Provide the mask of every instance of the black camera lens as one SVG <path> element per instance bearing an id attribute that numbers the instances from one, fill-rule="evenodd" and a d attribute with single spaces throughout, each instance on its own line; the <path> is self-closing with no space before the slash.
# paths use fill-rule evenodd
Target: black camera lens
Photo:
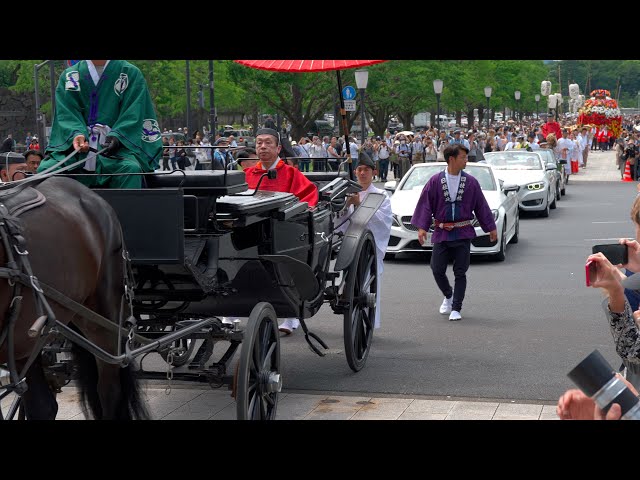
<path id="1" fill-rule="evenodd" d="M 618 377 L 613 369 L 597 349 L 593 352 L 568 373 L 568 377 L 606 413 L 613 403 L 618 403 L 621 407 L 622 414 L 621 419 L 640 420 L 640 406 L 639 399 L 629 390 L 624 382 Z"/>

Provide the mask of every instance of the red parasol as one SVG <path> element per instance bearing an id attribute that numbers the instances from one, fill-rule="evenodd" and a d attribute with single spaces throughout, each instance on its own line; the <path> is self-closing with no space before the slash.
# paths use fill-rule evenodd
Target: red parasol
<path id="1" fill-rule="evenodd" d="M 274 71 L 295 73 L 296 72 L 312 72 L 329 71 L 369 66 L 378 63 L 384 62 L 384 60 L 235 60 L 238 63 L 251 68 Z"/>
<path id="2" fill-rule="evenodd" d="M 342 86 L 340 70 L 352 68 L 365 67 L 386 61 L 384 60 L 234 60 L 240 64 L 252 68 L 264 70 L 292 73 L 304 73 L 336 70 L 343 130 L 345 133 L 345 142 L 349 166 L 350 179 L 353 179 L 353 171 L 349 145 L 346 112 L 342 95 Z"/>

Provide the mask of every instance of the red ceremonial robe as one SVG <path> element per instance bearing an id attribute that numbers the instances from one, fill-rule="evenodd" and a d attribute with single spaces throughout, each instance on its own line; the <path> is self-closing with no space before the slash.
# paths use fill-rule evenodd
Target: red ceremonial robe
<path id="1" fill-rule="evenodd" d="M 558 141 L 562 136 L 562 131 L 560 126 L 558 122 L 554 121 L 549 121 L 542 125 L 541 130 L 545 139 L 550 133 L 554 133 Z"/>
<path id="2" fill-rule="evenodd" d="M 318 189 L 305 175 L 295 168 L 278 159 L 275 169 L 277 172 L 277 178 L 273 180 L 265 177 L 260 185 L 260 190 L 284 192 L 292 193 L 298 197 L 300 201 L 307 202 L 310 208 L 314 206 L 318 203 Z M 261 176 L 268 171 L 262 168 L 261 162 L 258 162 L 254 167 L 246 168 L 245 173 L 247 183 L 250 189 L 255 189 Z"/>

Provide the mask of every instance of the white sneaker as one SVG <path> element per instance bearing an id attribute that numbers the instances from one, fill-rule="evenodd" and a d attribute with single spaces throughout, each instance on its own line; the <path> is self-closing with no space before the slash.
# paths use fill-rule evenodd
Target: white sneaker
<path id="1" fill-rule="evenodd" d="M 450 321 L 455 321 L 463 319 L 460 313 L 460 312 L 453 310 L 450 315 L 449 318 Z"/>
<path id="2" fill-rule="evenodd" d="M 442 314 L 450 314 L 452 310 L 452 297 L 448 299 L 445 297 L 439 311 Z"/>
<path id="3" fill-rule="evenodd" d="M 279 331 L 289 335 L 296 329 L 297 329 L 300 324 L 299 320 L 295 318 L 286 318 L 283 323 L 279 325 Z"/>

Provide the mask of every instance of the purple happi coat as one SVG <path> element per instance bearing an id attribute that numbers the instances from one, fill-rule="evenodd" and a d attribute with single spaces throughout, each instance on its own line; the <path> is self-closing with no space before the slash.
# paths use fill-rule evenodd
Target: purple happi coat
<path id="1" fill-rule="evenodd" d="M 424 187 L 414 212 L 411 223 L 415 226 L 428 231 L 433 217 L 438 222 L 459 222 L 473 219 L 474 212 L 483 230 L 487 233 L 497 228 L 490 208 L 478 182 L 474 177 L 462 171 L 458 191 L 452 199 L 446 181 L 445 170 L 432 176 Z M 476 236 L 474 226 L 468 225 L 448 231 L 436 226 L 432 236 L 432 243 L 472 238 Z"/>

